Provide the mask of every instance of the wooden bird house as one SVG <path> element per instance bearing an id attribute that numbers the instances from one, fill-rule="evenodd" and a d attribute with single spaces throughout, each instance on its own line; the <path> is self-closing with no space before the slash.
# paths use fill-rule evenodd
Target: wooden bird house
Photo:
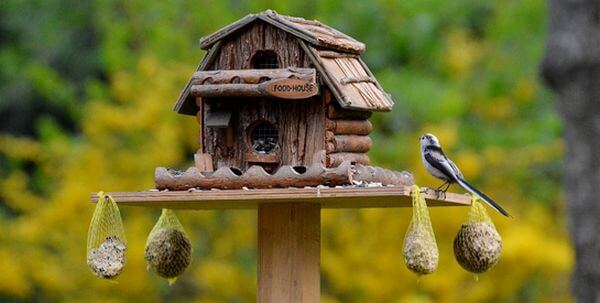
<path id="1" fill-rule="evenodd" d="M 371 147 L 370 134 L 372 127 L 368 119 L 373 111 L 391 111 L 393 104 L 390 95 L 385 92 L 360 57 L 365 48 L 364 44 L 320 22 L 280 15 L 271 10 L 250 15 L 200 40 L 200 48 L 207 50 L 207 54 L 181 94 L 173 109 L 179 113 L 197 116 L 200 127 L 199 140 L 202 146 L 196 157 L 199 170 L 223 167 L 231 167 L 244 171 L 254 165 L 261 166 L 267 172 L 272 173 L 282 166 L 308 166 L 320 161 L 328 167 L 336 167 L 346 160 L 352 163 L 369 164 L 367 153 Z"/>
<path id="2" fill-rule="evenodd" d="M 318 302 L 320 285 L 320 210 L 324 208 L 406 207 L 412 206 L 411 188 L 415 181 L 410 173 L 370 166 L 368 152 L 371 147 L 370 133 L 373 127 L 368 119 L 374 111 L 391 111 L 393 103 L 360 57 L 365 48 L 364 44 L 320 22 L 285 16 L 269 10 L 256 14 L 251 14 L 200 40 L 200 46 L 208 52 L 180 95 L 174 108 L 177 113 L 196 116 L 200 126 L 199 139 L 200 147 L 195 156 L 195 165 L 183 172 L 159 167 L 155 172 L 156 189 L 139 192 L 110 193 L 120 205 L 175 209 L 257 209 L 258 290 L 256 302 L 267 303 L 292 302 Z M 428 191 L 425 195 L 430 206 L 470 205 L 469 196 L 448 193 L 442 197 Z M 95 193 L 91 200 L 98 201 Z"/>

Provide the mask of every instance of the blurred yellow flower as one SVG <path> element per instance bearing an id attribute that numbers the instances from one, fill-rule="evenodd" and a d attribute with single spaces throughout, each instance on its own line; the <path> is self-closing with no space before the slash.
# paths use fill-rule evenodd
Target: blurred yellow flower
<path id="1" fill-rule="evenodd" d="M 19 255 L 11 250 L 11 249 L 7 247 L 3 249 L 0 249 L 0 267 L 2 270 L 2 275 L 4 278 L 0 279 L 0 293 L 10 296 L 13 296 L 19 298 L 25 298 L 30 294 L 32 290 L 28 280 L 29 278 L 26 270 L 18 260 L 21 259 Z"/>
<path id="2" fill-rule="evenodd" d="M 464 78 L 470 73 L 473 67 L 482 55 L 483 51 L 482 45 L 470 35 L 468 31 L 461 29 L 454 29 L 449 32 L 446 41 L 446 48 L 444 62 L 450 76 L 454 78 Z"/>
<path id="3" fill-rule="evenodd" d="M 504 121 L 515 117 L 515 110 L 516 106 L 512 100 L 506 96 L 499 96 L 495 97 L 488 101 L 487 106 L 481 106 L 477 108 L 477 112 L 480 114 L 482 119 L 486 121 Z"/>
<path id="4" fill-rule="evenodd" d="M 481 172 L 483 167 L 482 158 L 479 154 L 471 151 L 464 151 L 453 155 L 453 160 L 460 169 L 463 174 L 466 178 L 477 178 Z"/>
<path id="5" fill-rule="evenodd" d="M 530 103 L 534 101 L 535 94 L 537 89 L 536 85 L 533 81 L 526 79 L 521 79 L 516 83 L 514 90 L 514 96 L 517 101 L 521 103 Z"/>

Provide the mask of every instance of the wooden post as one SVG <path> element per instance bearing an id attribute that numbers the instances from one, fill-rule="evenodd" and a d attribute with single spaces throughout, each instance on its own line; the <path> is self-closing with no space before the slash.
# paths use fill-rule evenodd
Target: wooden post
<path id="1" fill-rule="evenodd" d="M 311 203 L 276 203 L 258 205 L 258 293 L 257 303 L 317 303 L 320 299 L 320 204 Z"/>

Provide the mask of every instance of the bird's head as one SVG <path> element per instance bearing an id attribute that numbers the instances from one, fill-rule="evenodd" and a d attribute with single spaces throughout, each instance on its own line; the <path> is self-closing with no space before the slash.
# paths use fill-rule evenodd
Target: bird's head
<path id="1" fill-rule="evenodd" d="M 428 146 L 432 146 L 441 147 L 441 146 L 438 139 L 433 134 L 425 133 L 420 139 L 420 144 L 422 149 L 423 149 Z"/>

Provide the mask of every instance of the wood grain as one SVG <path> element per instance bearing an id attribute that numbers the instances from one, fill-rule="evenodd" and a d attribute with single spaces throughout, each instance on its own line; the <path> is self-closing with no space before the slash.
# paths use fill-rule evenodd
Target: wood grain
<path id="1" fill-rule="evenodd" d="M 375 187 L 371 188 L 357 187 L 329 188 L 290 188 L 268 189 L 232 190 L 211 190 L 190 192 L 186 191 L 172 191 L 108 192 L 119 205 L 161 208 L 184 209 L 255 209 L 259 204 L 268 203 L 312 203 L 319 204 L 323 208 L 370 208 L 393 207 L 412 207 L 412 201 L 410 195 L 411 188 L 406 186 Z M 423 194 L 428 201 L 428 206 L 461 206 L 470 205 L 470 196 L 462 194 L 448 193 L 443 197 L 436 195 L 432 189 Z M 90 196 L 93 202 L 98 201 L 95 193 Z"/>
<path id="2" fill-rule="evenodd" d="M 341 108 L 336 102 L 332 102 L 334 103 L 329 104 L 327 108 L 327 117 L 330 119 L 356 120 L 365 120 L 371 117 L 372 113 L 373 112 L 367 111 L 350 110 Z"/>
<path id="3" fill-rule="evenodd" d="M 342 152 L 338 153 L 330 153 L 326 155 L 327 163 L 327 167 L 335 167 L 339 165 L 345 161 L 349 161 L 355 164 L 359 164 L 368 165 L 370 164 L 370 160 L 367 154 L 363 153 Z"/>
<path id="4" fill-rule="evenodd" d="M 324 130 L 324 112 L 323 99 L 320 95 L 296 102 L 289 102 L 282 99 L 233 97 L 227 98 L 205 98 L 205 112 L 213 108 L 221 106 L 233 110 L 237 115 L 232 122 L 233 133 L 235 140 L 230 148 L 225 145 L 225 133 L 221 130 L 205 128 L 203 136 L 204 140 L 203 152 L 211 154 L 216 168 L 223 167 L 236 167 L 242 170 L 247 169 L 251 163 L 245 158 L 251 151 L 249 128 L 258 121 L 268 121 L 277 127 L 279 136 L 277 153 L 281 165 L 311 165 L 313 156 L 317 151 L 325 149 Z M 309 60 L 296 37 L 269 24 L 257 22 L 246 28 L 241 29 L 222 43 L 221 50 L 208 70 L 240 70 L 252 68 L 252 57 L 257 50 L 275 50 L 278 54 L 280 68 L 313 68 Z"/>
<path id="5" fill-rule="evenodd" d="M 202 99 L 203 98 L 198 97 L 194 99 L 197 107 L 198 107 L 198 111 L 196 113 L 196 120 L 199 125 L 197 138 L 197 142 L 199 146 L 198 150 L 197 151 L 198 153 L 202 153 L 203 148 L 202 148 L 204 140 L 203 136 L 203 132 L 202 130 L 204 126 L 204 103 Z M 189 90 L 189 87 L 186 88 Z"/>
<path id="6" fill-rule="evenodd" d="M 229 97 L 233 96 L 246 97 L 264 97 L 271 96 L 258 84 L 204 84 L 202 85 L 192 85 L 190 90 L 192 96 L 201 97 Z"/>
<path id="7" fill-rule="evenodd" d="M 211 155 L 199 152 L 195 154 L 194 155 L 195 166 L 199 172 L 211 172 L 214 170 L 213 167 L 213 163 Z"/>
<path id="8" fill-rule="evenodd" d="M 229 39 L 250 24 L 261 24 L 253 21 L 257 20 L 261 20 L 273 27 L 295 37 L 306 41 L 312 44 L 345 52 L 360 53 L 364 51 L 365 45 L 351 37 L 315 20 L 306 20 L 302 18 L 282 15 L 277 14 L 275 11 L 269 10 L 255 14 L 250 14 L 243 18 L 200 40 L 200 48 L 205 49 L 217 42 Z"/>
<path id="9" fill-rule="evenodd" d="M 209 84 L 195 84 L 191 86 L 191 95 L 197 97 L 240 97 L 244 98 L 257 97 L 268 97 L 284 99 L 305 99 L 317 95 L 319 92 L 318 86 L 313 82 L 296 79 L 276 79 L 256 84 L 239 83 Z M 279 100 L 274 99 L 275 103 Z"/>
<path id="10" fill-rule="evenodd" d="M 320 299 L 320 208 L 319 204 L 301 203 L 284 203 L 282 204 L 263 204 L 258 207 L 258 280 L 257 303 L 317 303 Z"/>
<path id="11" fill-rule="evenodd" d="M 312 46 L 307 46 L 305 42 L 300 42 L 301 47 L 306 51 L 306 55 L 312 60 L 317 70 L 323 78 L 340 104 L 343 108 L 370 111 L 391 111 L 393 102 L 388 94 L 383 91 L 378 83 L 366 66 L 361 62 L 359 57 L 349 57 L 345 56 L 333 57 L 328 52 L 328 56 L 324 57 L 319 54 L 320 50 Z"/>
<path id="12" fill-rule="evenodd" d="M 223 41 L 220 52 L 213 62 L 208 70 L 233 70 L 252 69 L 252 57 L 257 51 L 266 50 L 271 50 L 277 53 L 280 68 L 311 68 L 310 63 L 299 43 L 301 41 L 294 36 L 273 26 L 259 22 L 241 30 L 227 39 Z"/>
<path id="13" fill-rule="evenodd" d="M 244 171 L 250 166 L 250 160 L 245 157 L 252 152 L 252 144 L 250 134 L 252 127 L 259 121 L 268 121 L 278 129 L 277 147 L 273 152 L 277 153 L 281 165 L 312 165 L 312 157 L 317 151 L 325 149 L 324 130 L 324 110 L 321 96 L 316 96 L 305 100 L 291 102 L 277 99 L 249 98 L 228 98 L 217 103 L 212 102 L 208 99 L 205 111 L 210 107 L 228 105 L 238 116 L 232 120 L 232 126 L 234 140 L 232 147 L 227 147 L 224 132 L 218 129 L 204 128 L 204 152 L 212 155 L 216 168 L 225 167 L 236 167 Z"/>
<path id="14" fill-rule="evenodd" d="M 336 120 L 326 119 L 326 129 L 331 130 L 335 134 L 345 134 L 364 135 L 368 135 L 372 130 L 372 125 L 370 121 L 365 119 L 366 120 Z"/>
<path id="15" fill-rule="evenodd" d="M 335 135 L 330 142 L 332 143 L 333 149 L 328 145 L 327 150 L 328 153 L 342 153 L 346 152 L 355 153 L 365 153 L 369 151 L 372 145 L 372 141 L 369 136 L 357 135 Z"/>
<path id="16" fill-rule="evenodd" d="M 197 101 L 195 105 L 192 98 L 190 95 L 190 91 L 192 79 L 191 77 L 190 79 L 180 94 L 176 103 L 172 109 L 178 113 L 190 115 L 196 115 L 200 107 Z M 218 41 L 210 49 L 200 63 L 196 70 L 197 71 L 205 70 L 211 66 L 219 53 L 221 49 L 222 41 Z"/>
<path id="17" fill-rule="evenodd" d="M 279 79 L 297 79 L 309 81 L 314 83 L 316 79 L 316 71 L 312 68 L 280 68 L 276 69 L 246 69 L 224 70 L 198 71 L 192 76 L 192 85 L 200 85 L 208 82 L 212 84 L 220 84 L 233 83 L 232 80 L 238 78 L 240 83 L 253 84 L 257 84 L 261 82 L 266 78 L 270 80 Z"/>

